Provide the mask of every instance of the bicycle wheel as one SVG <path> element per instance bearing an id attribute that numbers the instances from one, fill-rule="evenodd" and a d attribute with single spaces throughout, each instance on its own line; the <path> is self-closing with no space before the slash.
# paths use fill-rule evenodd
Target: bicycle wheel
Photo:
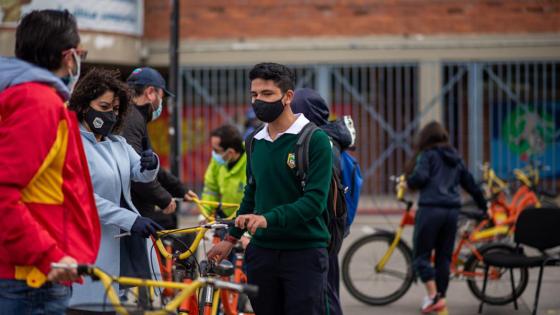
<path id="1" fill-rule="evenodd" d="M 492 305 L 504 305 L 513 302 L 514 296 L 518 298 L 524 291 L 528 283 L 529 273 L 527 268 L 519 268 L 513 269 L 514 275 L 514 294 L 512 294 L 511 281 L 509 270 L 505 268 L 491 267 L 489 273 L 485 295 L 482 294 L 482 290 L 484 278 L 484 272 L 485 266 L 483 261 L 477 259 L 475 255 L 471 255 L 467 260 L 464 267 L 465 274 L 475 274 L 467 278 L 467 283 L 470 290 L 476 298 Z M 506 244 L 499 244 L 498 243 L 485 245 L 478 250 L 481 255 L 492 252 L 515 252 L 514 247 Z"/>
<path id="2" fill-rule="evenodd" d="M 349 247 L 343 258 L 342 269 L 342 275 L 343 281 L 350 294 L 361 302 L 371 305 L 385 305 L 394 302 L 404 295 L 410 287 L 414 279 L 412 267 L 412 251 L 404 242 L 400 241 L 382 271 L 376 271 L 376 267 L 378 263 L 387 251 L 395 236 L 388 234 L 372 234 L 359 239 Z"/>

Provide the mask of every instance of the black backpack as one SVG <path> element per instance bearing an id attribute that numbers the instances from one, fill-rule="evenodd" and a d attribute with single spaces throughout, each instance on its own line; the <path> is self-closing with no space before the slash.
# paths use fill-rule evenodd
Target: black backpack
<path id="1" fill-rule="evenodd" d="M 331 236 L 328 247 L 329 254 L 337 254 L 340 250 L 345 233 L 347 217 L 347 206 L 345 196 L 345 190 L 340 178 L 335 170 L 334 161 L 327 202 L 327 210 L 323 215 Z M 309 145 L 312 135 L 317 130 L 321 129 L 311 122 L 306 124 L 298 135 L 295 151 L 296 157 L 296 175 L 301 185 L 302 191 L 304 190 L 307 178 L 307 172 L 309 164 Z M 245 147 L 248 161 L 246 170 L 247 176 L 247 183 L 252 184 L 254 180 L 252 175 L 251 166 L 251 155 L 253 147 L 254 136 L 264 128 L 261 125 L 245 138 Z"/>

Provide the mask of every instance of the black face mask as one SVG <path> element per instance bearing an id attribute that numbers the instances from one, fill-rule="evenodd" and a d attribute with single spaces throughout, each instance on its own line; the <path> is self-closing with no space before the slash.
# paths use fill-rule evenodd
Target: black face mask
<path id="1" fill-rule="evenodd" d="M 256 99 L 252 104 L 256 117 L 260 120 L 267 123 L 273 122 L 275 120 L 281 115 L 284 109 L 284 104 L 282 103 L 283 95 L 278 101 L 270 102 L 264 101 Z"/>
<path id="2" fill-rule="evenodd" d="M 117 116 L 113 111 L 105 112 L 98 111 L 90 107 L 85 116 L 85 120 L 88 125 L 93 133 L 101 135 L 106 136 L 111 133 L 112 130 L 117 121 Z"/>

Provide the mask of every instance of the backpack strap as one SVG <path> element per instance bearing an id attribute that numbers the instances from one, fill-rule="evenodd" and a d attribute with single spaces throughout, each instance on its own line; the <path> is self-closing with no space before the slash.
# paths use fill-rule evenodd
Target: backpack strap
<path id="1" fill-rule="evenodd" d="M 254 183 L 254 179 L 252 173 L 251 162 L 251 158 L 253 147 L 254 136 L 264 128 L 264 124 L 259 126 L 248 135 L 245 140 L 245 148 L 247 157 L 246 174 L 247 180 L 247 184 L 252 184 Z"/>
<path id="2" fill-rule="evenodd" d="M 305 125 L 299 134 L 296 143 L 295 151 L 296 155 L 296 164 L 297 168 L 296 175 L 301 185 L 302 189 L 304 189 L 306 184 L 308 167 L 309 167 L 309 145 L 312 135 L 315 131 L 319 129 L 314 123 L 310 122 Z"/>

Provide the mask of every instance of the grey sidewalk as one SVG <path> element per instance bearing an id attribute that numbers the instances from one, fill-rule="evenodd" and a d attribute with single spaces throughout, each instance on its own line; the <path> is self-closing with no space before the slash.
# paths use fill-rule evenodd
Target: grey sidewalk
<path id="1" fill-rule="evenodd" d="M 421 301 L 424 295 L 424 290 L 422 284 L 414 284 L 408 292 L 399 300 L 390 305 L 379 307 L 373 307 L 362 303 L 350 296 L 342 282 L 341 284 L 341 298 L 345 315 L 389 315 L 412 314 L 421 314 L 419 310 Z M 550 268 L 545 269 L 539 309 L 539 314 L 546 315 L 560 315 L 560 268 Z M 478 301 L 469 290 L 465 281 L 461 280 L 453 280 L 450 284 L 448 295 L 449 315 L 472 315 L 477 314 L 478 306 Z M 400 215 L 362 215 L 357 218 L 352 227 L 352 232 L 344 242 L 339 259 L 341 260 L 348 246 L 355 240 L 364 234 L 364 227 L 374 227 L 394 230 L 400 219 Z M 534 297 L 538 273 L 536 269 L 530 271 L 529 283 L 524 293 L 518 302 L 520 309 L 516 312 L 511 304 L 503 306 L 495 306 L 485 305 L 484 315 L 523 315 L 530 314 Z M 181 216 L 180 226 L 191 226 L 197 223 L 195 216 Z M 405 241 L 411 246 L 412 227 L 408 227 L 404 234 Z"/>
<path id="2" fill-rule="evenodd" d="M 343 283 L 341 283 L 341 297 L 344 311 L 346 315 L 368 315 L 372 314 L 379 315 L 420 314 L 420 304 L 425 293 L 423 287 L 420 283 L 414 284 L 411 288 L 401 299 L 390 305 L 379 307 L 369 306 L 360 302 L 349 295 Z M 541 291 L 538 314 L 549 315 L 560 314 L 560 268 L 550 268 L 545 269 Z M 465 281 L 461 280 L 452 280 L 448 292 L 449 315 L 468 315 L 477 314 L 478 306 L 478 301 L 469 290 Z M 530 271 L 529 283 L 519 302 L 519 310 L 515 311 L 512 304 L 501 306 L 495 306 L 485 305 L 484 315 L 521 315 L 530 314 L 533 302 L 538 274 L 537 268 Z M 340 256 L 341 261 L 348 246 L 356 239 L 366 234 L 362 231 L 365 226 L 389 229 L 395 229 L 401 217 L 393 215 L 389 216 L 374 215 L 368 216 L 364 215 L 357 218 L 352 227 L 352 232 L 343 245 Z M 411 238 L 412 228 L 410 227 L 405 234 L 405 241 L 411 246 Z"/>

